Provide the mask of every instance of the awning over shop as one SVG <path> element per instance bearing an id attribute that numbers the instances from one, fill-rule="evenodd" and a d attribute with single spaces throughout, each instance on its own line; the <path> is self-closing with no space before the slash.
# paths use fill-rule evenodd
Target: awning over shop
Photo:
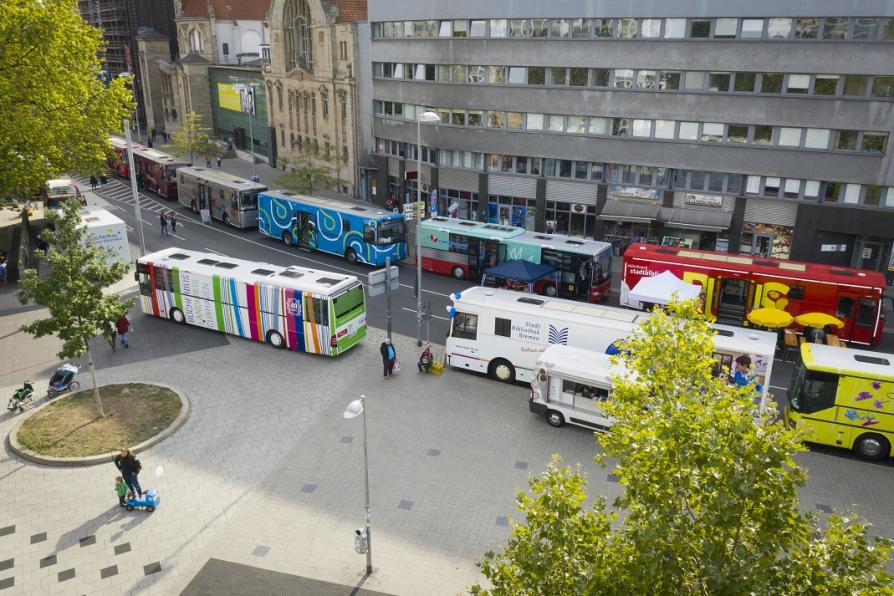
<path id="1" fill-rule="evenodd" d="M 599 218 L 610 221 L 621 221 L 645 223 L 649 223 L 657 219 L 661 207 L 658 205 L 647 204 L 630 201 L 623 201 L 611 199 L 607 200 Z"/>
<path id="2" fill-rule="evenodd" d="M 733 212 L 713 211 L 685 208 L 661 208 L 661 219 L 667 227 L 712 232 L 719 232 L 729 228 Z"/>

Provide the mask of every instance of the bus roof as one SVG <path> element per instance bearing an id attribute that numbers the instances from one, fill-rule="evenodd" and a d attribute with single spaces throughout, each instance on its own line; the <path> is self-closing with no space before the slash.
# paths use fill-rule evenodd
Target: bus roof
<path id="1" fill-rule="evenodd" d="M 511 238 L 511 242 L 528 244 L 561 251 L 592 256 L 611 249 L 612 244 L 599 241 L 555 234 L 547 234 L 527 231 L 522 234 Z"/>
<path id="2" fill-rule="evenodd" d="M 153 148 L 148 148 L 138 145 L 134 145 L 134 154 L 144 157 L 161 164 L 168 165 L 181 164 L 189 166 L 190 162 L 173 156 Z"/>
<path id="3" fill-rule="evenodd" d="M 801 346 L 802 361 L 807 369 L 833 373 L 846 376 L 848 375 L 894 382 L 894 355 L 863 350 L 836 347 L 819 344 L 805 343 Z"/>
<path id="4" fill-rule="evenodd" d="M 493 239 L 505 239 L 518 237 L 525 233 L 524 228 L 461 219 L 438 216 L 421 221 L 421 228 L 434 229 L 478 238 Z"/>
<path id="5" fill-rule="evenodd" d="M 593 351 L 559 344 L 555 344 L 547 348 L 537 359 L 537 367 L 543 367 L 550 373 L 596 381 L 600 381 L 607 384 L 611 383 L 611 373 L 624 368 L 617 365 L 612 365 L 610 356 Z"/>
<path id="6" fill-rule="evenodd" d="M 193 272 L 210 276 L 214 275 L 236 277 L 248 283 L 265 283 L 320 295 L 335 295 L 360 283 L 357 277 L 295 266 L 286 267 L 237 259 L 217 254 L 170 247 L 144 256 L 138 259 L 138 263 L 150 263 L 186 269 Z"/>
<path id="7" fill-rule="evenodd" d="M 110 145 L 115 148 L 122 149 L 126 149 L 127 144 L 125 139 L 111 135 L 110 140 Z M 133 149 L 142 149 L 145 147 L 137 142 L 132 142 Z"/>
<path id="8" fill-rule="evenodd" d="M 693 265 L 705 268 L 719 268 L 750 272 L 770 276 L 819 281 L 831 281 L 841 284 L 884 288 L 886 282 L 882 273 L 876 271 L 766 257 L 759 257 L 710 251 L 643 244 L 631 244 L 623 255 L 627 258 L 670 262 Z"/>
<path id="9" fill-rule="evenodd" d="M 265 185 L 249 181 L 235 175 L 218 170 L 202 167 L 177 167 L 178 176 L 182 172 L 191 175 L 195 177 L 204 179 L 242 191 L 255 191 L 260 192 L 268 189 Z"/>
<path id="10" fill-rule="evenodd" d="M 373 205 L 351 203 L 327 198 L 305 195 L 282 190 L 266 190 L 263 194 L 271 197 L 313 205 L 333 210 L 341 213 L 357 215 L 376 220 L 404 219 L 401 214 L 388 212 Z"/>

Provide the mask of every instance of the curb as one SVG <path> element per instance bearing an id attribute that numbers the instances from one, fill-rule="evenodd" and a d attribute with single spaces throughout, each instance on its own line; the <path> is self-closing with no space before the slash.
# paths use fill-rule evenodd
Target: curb
<path id="1" fill-rule="evenodd" d="M 23 447 L 17 440 L 17 434 L 22 424 L 37 412 L 54 402 L 48 401 L 42 405 L 33 409 L 18 421 L 14 425 L 7 436 L 7 443 L 10 449 L 17 455 L 27 460 L 41 465 L 61 467 L 75 467 L 90 466 L 113 461 L 119 452 L 115 451 L 93 456 L 66 458 L 41 455 Z M 135 454 L 146 450 L 166 439 L 179 429 L 187 420 L 191 413 L 191 402 L 182 391 L 163 383 L 146 383 L 166 388 L 172 391 L 181 399 L 181 411 L 172 423 L 158 434 L 129 449 Z M 112 383 L 108 385 L 123 384 L 121 383 Z"/>

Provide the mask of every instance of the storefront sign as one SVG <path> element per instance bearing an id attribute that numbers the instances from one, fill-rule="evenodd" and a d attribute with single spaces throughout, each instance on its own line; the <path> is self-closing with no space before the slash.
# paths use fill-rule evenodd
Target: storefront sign
<path id="1" fill-rule="evenodd" d="M 655 200 L 659 199 L 660 194 L 658 189 L 644 188 L 631 186 L 611 185 L 611 193 L 614 197 L 621 198 L 631 198 Z"/>
<path id="2" fill-rule="evenodd" d="M 685 197 L 685 204 L 688 205 L 706 206 L 713 207 L 722 207 L 722 196 L 718 195 L 711 195 L 687 193 Z"/>
<path id="3" fill-rule="evenodd" d="M 847 245 L 845 244 L 840 245 L 836 244 L 821 244 L 821 252 L 847 252 Z"/>

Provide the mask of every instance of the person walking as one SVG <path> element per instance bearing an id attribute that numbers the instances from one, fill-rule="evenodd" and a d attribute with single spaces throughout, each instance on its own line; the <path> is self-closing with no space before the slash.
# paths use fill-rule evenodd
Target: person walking
<path id="1" fill-rule="evenodd" d="M 384 379 L 393 376 L 395 363 L 397 356 L 395 347 L 392 344 L 390 338 L 386 338 L 380 346 L 380 351 L 383 361 Z"/>
<path id="2" fill-rule="evenodd" d="M 121 338 L 122 347 L 129 348 L 128 335 L 131 325 L 126 315 L 127 314 L 122 314 L 116 321 L 115 325 L 117 333 Z"/>
<path id="3" fill-rule="evenodd" d="M 223 158 L 219 155 L 217 155 L 216 158 L 218 169 L 221 169 L 222 159 Z"/>
<path id="4" fill-rule="evenodd" d="M 167 223 L 168 223 L 166 214 L 163 211 L 160 215 L 160 219 L 161 235 L 164 236 L 168 235 L 167 227 Z"/>
<path id="5" fill-rule="evenodd" d="M 101 187 L 104 188 L 107 183 L 107 178 L 105 174 L 101 174 L 99 179 Z"/>
<path id="6" fill-rule="evenodd" d="M 91 186 L 91 190 L 95 190 L 96 189 L 98 185 L 98 181 L 96 175 L 92 174 L 91 173 L 89 180 Z"/>
<path id="7" fill-rule="evenodd" d="M 174 234 L 176 233 L 176 227 L 177 223 L 176 216 L 176 212 L 172 210 L 172 211 L 169 212 L 169 221 L 171 228 L 171 233 Z"/>
<path id="8" fill-rule="evenodd" d="M 104 336 L 105 338 L 110 344 L 112 351 L 115 352 L 117 348 L 116 345 L 117 335 L 117 331 L 115 323 L 110 322 L 105 331 Z"/>
<path id="9" fill-rule="evenodd" d="M 212 162 L 210 154 L 205 156 L 206 163 L 206 167 L 209 169 L 213 168 L 212 167 Z"/>
<path id="10" fill-rule="evenodd" d="M 129 449 L 123 448 L 114 460 L 114 464 L 121 473 L 122 478 L 126 484 L 135 495 L 142 496 L 143 492 L 138 480 L 138 476 L 141 470 L 141 464 Z"/>

